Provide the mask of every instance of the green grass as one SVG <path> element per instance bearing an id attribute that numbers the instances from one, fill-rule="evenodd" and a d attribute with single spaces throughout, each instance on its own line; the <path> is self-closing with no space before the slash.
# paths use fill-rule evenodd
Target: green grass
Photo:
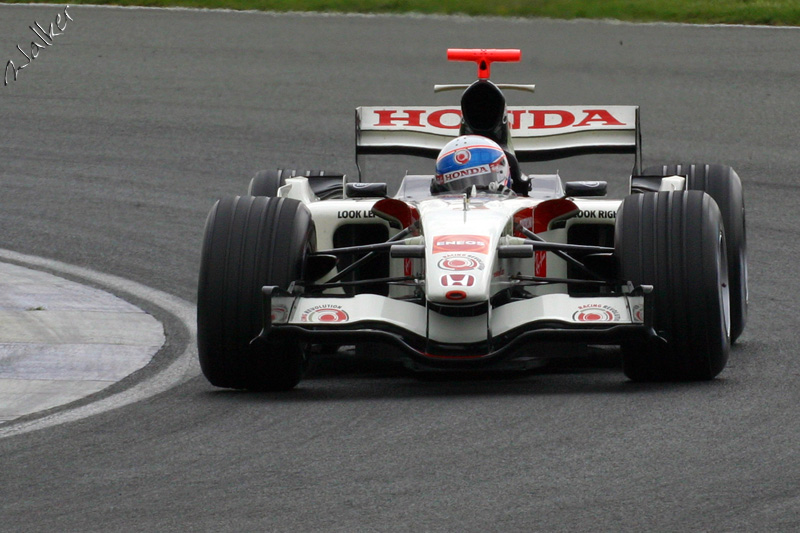
<path id="1" fill-rule="evenodd" d="M 208 8 L 224 8 L 241 10 L 350 12 L 365 13 L 402 13 L 406 12 L 530 17 L 613 19 L 632 21 L 665 21 L 678 22 L 777 25 L 800 25 L 800 0 L 236 0 L 79 0 L 73 3 L 157 6 L 174 6 Z"/>

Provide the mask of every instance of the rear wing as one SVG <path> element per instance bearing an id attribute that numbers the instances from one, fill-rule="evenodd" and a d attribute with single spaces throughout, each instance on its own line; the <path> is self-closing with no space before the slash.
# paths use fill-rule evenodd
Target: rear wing
<path id="1" fill-rule="evenodd" d="M 635 153 L 634 175 L 641 173 L 641 141 L 638 106 L 512 106 L 507 108 L 510 137 L 509 148 L 520 162 L 545 161 L 578 154 L 611 153 Z M 362 154 L 404 154 L 435 158 L 447 142 L 459 135 L 461 124 L 461 110 L 453 107 L 418 107 L 360 107 L 356 109 L 356 157 Z"/>

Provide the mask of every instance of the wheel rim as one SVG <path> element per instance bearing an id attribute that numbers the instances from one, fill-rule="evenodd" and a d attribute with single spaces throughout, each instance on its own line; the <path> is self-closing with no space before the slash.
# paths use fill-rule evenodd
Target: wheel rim
<path id="1" fill-rule="evenodd" d="M 726 337 L 730 337 L 731 325 L 730 298 L 730 287 L 728 271 L 726 242 L 724 235 L 721 231 L 718 238 L 718 246 L 719 250 L 718 259 L 718 269 L 720 294 L 722 299 L 722 306 L 724 333 Z"/>

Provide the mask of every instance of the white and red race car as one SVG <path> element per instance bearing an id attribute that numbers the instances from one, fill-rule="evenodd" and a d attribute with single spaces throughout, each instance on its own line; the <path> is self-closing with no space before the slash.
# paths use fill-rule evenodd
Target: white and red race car
<path id="1" fill-rule="evenodd" d="M 528 365 L 552 355 L 551 344 L 621 345 L 624 373 L 634 381 L 712 380 L 726 366 L 730 345 L 743 331 L 747 314 L 747 279 L 744 205 L 740 177 L 724 165 L 676 164 L 642 169 L 638 106 L 507 107 L 503 90 L 532 90 L 532 86 L 495 84 L 488 78 L 491 62 L 520 60 L 519 50 L 448 50 L 448 59 L 478 63 L 478 80 L 469 85 L 437 86 L 437 90 L 463 90 L 460 107 L 361 107 L 356 110 L 356 154 L 407 154 L 435 157 L 448 142 L 461 135 L 478 135 L 503 148 L 510 165 L 509 187 L 471 187 L 458 191 L 437 192 L 432 175 L 406 175 L 394 197 L 387 196 L 387 184 L 350 181 L 343 175 L 281 171 L 260 171 L 251 181 L 247 195 L 222 198 L 212 208 L 206 224 L 198 291 L 198 344 L 201 367 L 207 379 L 216 386 L 260 390 L 286 390 L 300 381 L 313 346 L 391 344 L 414 368 L 467 369 Z M 622 200 L 607 198 L 605 182 L 562 182 L 558 175 L 523 174 L 519 164 L 571 155 L 609 152 L 634 154 L 630 193 Z"/>

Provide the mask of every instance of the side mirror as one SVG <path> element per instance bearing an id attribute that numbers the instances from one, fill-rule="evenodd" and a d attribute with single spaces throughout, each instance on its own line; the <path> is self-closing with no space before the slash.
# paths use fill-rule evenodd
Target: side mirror
<path id="1" fill-rule="evenodd" d="M 565 195 L 569 197 L 594 197 L 605 196 L 607 193 L 607 182 L 603 181 L 574 181 L 574 182 L 565 182 Z"/>

